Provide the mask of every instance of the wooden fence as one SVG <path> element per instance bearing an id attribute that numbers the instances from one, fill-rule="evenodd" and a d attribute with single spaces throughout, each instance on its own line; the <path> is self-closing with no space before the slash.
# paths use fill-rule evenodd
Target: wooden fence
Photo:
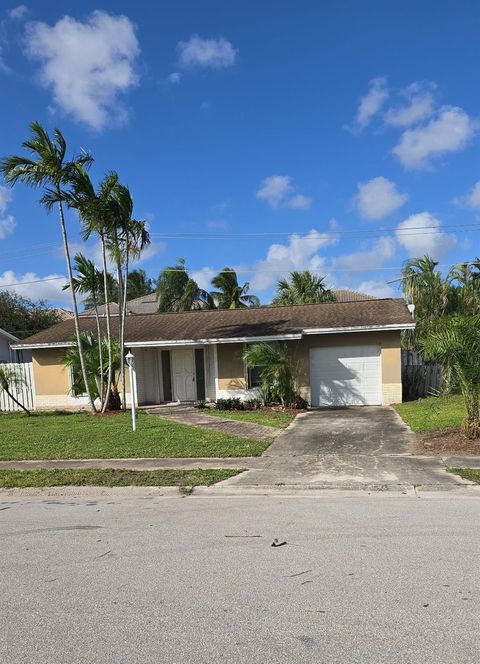
<path id="1" fill-rule="evenodd" d="M 5 368 L 9 370 L 13 370 L 18 377 L 18 381 L 12 381 L 9 388 L 14 397 L 28 409 L 31 410 L 35 408 L 33 375 L 32 362 L 27 363 L 1 363 L 0 367 Z M 6 394 L 4 390 L 0 390 L 0 411 L 16 411 L 21 410 L 17 404 Z"/>
<path id="2" fill-rule="evenodd" d="M 419 352 L 402 350 L 402 369 L 403 401 L 409 401 L 435 394 L 440 390 L 442 381 L 442 365 L 424 363 L 424 362 Z"/>

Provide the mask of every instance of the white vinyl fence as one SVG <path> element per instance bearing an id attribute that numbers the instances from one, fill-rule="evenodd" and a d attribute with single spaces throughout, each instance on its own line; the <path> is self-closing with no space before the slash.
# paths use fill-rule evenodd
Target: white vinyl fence
<path id="1" fill-rule="evenodd" d="M 34 401 L 33 371 L 31 362 L 27 363 L 1 363 L 0 367 L 15 371 L 20 378 L 19 383 L 13 382 L 10 384 L 9 389 L 15 398 L 29 410 L 33 410 L 35 406 Z M 2 390 L 0 392 L 0 411 L 17 411 L 22 409 Z"/>

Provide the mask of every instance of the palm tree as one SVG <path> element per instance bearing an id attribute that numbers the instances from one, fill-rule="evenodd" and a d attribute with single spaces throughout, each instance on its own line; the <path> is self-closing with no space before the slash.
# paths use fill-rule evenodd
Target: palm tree
<path id="1" fill-rule="evenodd" d="M 129 274 L 128 283 L 126 291 L 127 302 L 130 300 L 150 294 L 154 292 L 154 283 L 153 279 L 147 277 L 145 270 L 141 269 L 134 269 Z"/>
<path id="2" fill-rule="evenodd" d="M 451 289 L 452 300 L 455 296 L 456 304 L 456 309 L 458 313 L 469 314 L 475 315 L 479 313 L 480 303 L 480 274 L 479 270 L 480 266 L 478 259 L 475 261 L 454 264 L 448 274 L 447 279 Z"/>
<path id="3" fill-rule="evenodd" d="M 280 305 L 312 304 L 336 301 L 336 298 L 333 292 L 325 286 L 325 277 L 318 276 L 308 270 L 304 271 L 291 271 L 288 279 L 279 280 L 277 284 L 276 294 L 272 302 L 273 304 Z"/>
<path id="4" fill-rule="evenodd" d="M 466 437 L 472 439 L 480 437 L 480 364 L 478 360 L 480 353 L 480 316 L 461 316 L 445 316 L 434 321 L 427 335 L 421 339 L 420 345 L 423 356 L 427 359 L 436 361 L 442 364 L 458 382 L 465 404 L 467 414 L 462 423 L 462 431 Z"/>
<path id="5" fill-rule="evenodd" d="M 103 278 L 106 325 L 108 345 L 108 363 L 110 368 L 108 374 L 106 396 L 102 409 L 102 413 L 106 410 L 108 403 L 113 380 L 112 340 L 110 304 L 109 297 L 109 289 L 107 263 L 107 239 L 111 234 L 114 223 L 114 218 L 111 207 L 112 193 L 118 182 L 118 175 L 114 172 L 108 173 L 103 179 L 96 190 L 86 170 L 81 166 L 76 166 L 71 178 L 72 190 L 64 194 L 64 199 L 70 207 L 78 210 L 83 223 L 83 231 L 82 235 L 84 240 L 89 239 L 93 232 L 100 237 L 102 256 Z"/>
<path id="6" fill-rule="evenodd" d="M 106 382 L 110 373 L 110 364 L 104 360 L 108 355 L 108 350 L 109 342 L 104 336 L 97 339 L 89 332 L 81 332 L 82 343 L 84 348 L 85 360 L 88 368 L 89 386 L 92 393 L 95 397 L 100 399 L 103 392 L 103 386 Z M 85 386 L 79 368 L 79 360 L 78 347 L 75 342 L 73 347 L 68 348 L 64 356 L 63 360 L 66 366 L 72 370 L 73 382 L 73 390 L 77 393 L 83 393 Z M 120 364 L 120 347 L 118 342 L 115 338 L 112 345 L 112 361 L 114 371 L 118 371 Z M 112 394 L 108 392 L 105 398 L 112 400 Z M 117 394 L 116 387 L 114 384 L 115 392 Z"/>
<path id="7" fill-rule="evenodd" d="M 235 309 L 260 306 L 260 301 L 257 296 L 248 294 L 250 286 L 247 281 L 242 286 L 238 282 L 237 274 L 233 268 L 226 267 L 212 279 L 212 284 L 217 290 L 210 293 L 211 296 L 219 309 Z"/>
<path id="8" fill-rule="evenodd" d="M 443 280 L 441 273 L 437 269 L 438 263 L 426 255 L 420 258 L 411 259 L 405 263 L 402 273 L 403 294 L 407 301 L 415 305 L 415 312 L 416 326 L 415 330 L 404 333 L 404 345 L 411 349 L 418 349 L 421 339 L 427 334 L 432 321 L 448 313 L 454 306 L 454 293 L 449 282 Z"/>
<path id="9" fill-rule="evenodd" d="M 73 287 L 75 291 L 88 296 L 92 303 L 95 313 L 97 332 L 97 339 L 101 339 L 101 332 L 98 308 L 99 302 L 99 296 L 102 291 L 102 283 L 103 279 L 102 274 L 91 260 L 87 259 L 83 254 L 77 253 L 74 257 L 74 268 L 77 274 L 73 279 Z M 100 388 L 98 391 L 100 400 L 100 407 L 102 409 L 105 397 L 103 379 L 103 370 L 99 373 L 101 377 Z M 99 365 L 103 368 L 103 349 L 102 344 L 99 344 Z M 67 283 L 63 288 L 64 290 L 69 288 L 71 284 Z"/>
<path id="10" fill-rule="evenodd" d="M 214 303 L 210 294 L 199 287 L 195 280 L 189 277 L 184 258 L 178 258 L 176 264 L 172 266 L 164 268 L 160 273 L 157 281 L 156 291 L 158 303 L 158 311 L 161 312 L 187 311 L 197 309 L 209 309 L 214 308 Z"/>
<path id="11" fill-rule="evenodd" d="M 133 219 L 133 200 L 128 187 L 117 183 L 112 190 L 111 194 L 110 207 L 112 214 L 112 226 L 107 240 L 111 256 L 116 263 L 117 269 L 119 312 L 119 339 L 121 351 L 120 368 L 122 379 L 122 399 L 123 407 L 126 407 L 125 365 L 124 350 L 124 339 L 130 259 L 138 259 L 143 251 L 150 243 L 150 238 L 145 221 Z"/>
<path id="12" fill-rule="evenodd" d="M 69 245 L 62 203 L 65 199 L 65 188 L 71 184 L 74 173 L 80 168 L 88 168 L 94 159 L 85 152 L 69 161 L 66 159 L 67 144 L 60 130 L 54 128 L 53 139 L 38 122 L 33 122 L 30 126 L 32 136 L 21 145 L 30 153 L 31 158 L 13 155 L 0 160 L 0 169 L 7 184 L 14 185 L 18 182 L 37 188 L 43 187 L 44 192 L 41 198 L 41 202 L 49 212 L 55 204 L 58 208 L 68 278 L 70 285 L 76 338 L 79 350 L 79 359 L 83 378 L 86 384 L 88 383 L 80 336 L 80 327 L 76 295 L 73 285 L 73 279 Z M 94 401 L 87 385 L 87 394 L 92 411 L 96 411 Z"/>
<path id="13" fill-rule="evenodd" d="M 287 344 L 259 342 L 249 345 L 243 353 L 243 358 L 249 368 L 257 367 L 261 369 L 261 389 L 264 401 L 271 402 L 280 402 L 283 407 L 293 406 L 296 398 L 295 373 L 296 373 Z"/>
<path id="14" fill-rule="evenodd" d="M 14 369 L 5 365 L 0 364 L 0 392 L 4 391 L 11 400 L 15 403 L 30 417 L 31 413 L 20 401 L 18 401 L 12 392 L 12 386 L 21 386 L 25 381 L 21 374 Z"/>

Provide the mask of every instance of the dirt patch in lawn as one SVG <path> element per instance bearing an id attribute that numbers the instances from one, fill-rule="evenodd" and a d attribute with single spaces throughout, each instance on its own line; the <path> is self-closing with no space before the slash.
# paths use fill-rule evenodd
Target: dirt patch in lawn
<path id="1" fill-rule="evenodd" d="M 480 439 L 474 440 L 469 440 L 461 435 L 459 428 L 453 427 L 445 429 L 416 434 L 416 440 L 414 444 L 413 454 L 430 456 L 435 455 L 441 456 L 450 455 L 465 455 L 480 456 Z"/>

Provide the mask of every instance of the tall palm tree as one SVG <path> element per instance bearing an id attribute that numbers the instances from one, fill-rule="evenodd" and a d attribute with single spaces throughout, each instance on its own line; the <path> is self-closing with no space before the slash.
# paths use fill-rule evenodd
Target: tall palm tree
<path id="1" fill-rule="evenodd" d="M 420 258 L 411 259 L 406 262 L 402 271 L 403 294 L 407 301 L 415 305 L 416 328 L 412 331 L 407 331 L 403 338 L 405 347 L 412 349 L 418 349 L 421 338 L 427 333 L 432 321 L 446 314 L 452 306 L 453 294 L 449 283 L 443 280 L 441 273 L 437 268 L 438 264 L 430 256 L 426 255 Z"/>
<path id="2" fill-rule="evenodd" d="M 154 292 L 154 280 L 148 277 L 144 269 L 136 269 L 131 271 L 130 270 L 126 293 L 127 301 L 150 294 Z"/>
<path id="3" fill-rule="evenodd" d="M 119 303 L 119 341 L 121 350 L 120 365 L 120 370 L 122 378 L 122 402 L 124 409 L 126 405 L 125 367 L 124 346 L 124 341 L 130 259 L 138 259 L 143 251 L 150 243 L 150 238 L 145 221 L 133 219 L 133 201 L 129 188 L 118 183 L 113 188 L 111 194 L 110 207 L 112 215 L 112 226 L 109 233 L 108 240 L 111 256 L 117 267 L 117 272 Z"/>
<path id="4" fill-rule="evenodd" d="M 453 265 L 448 274 L 447 279 L 451 289 L 452 296 L 456 296 L 456 308 L 459 313 L 477 315 L 480 311 L 480 273 L 479 271 L 480 265 L 477 258 L 476 261 L 470 262 L 458 263 Z"/>
<path id="5" fill-rule="evenodd" d="M 279 280 L 277 284 L 276 294 L 272 302 L 273 304 L 282 305 L 309 304 L 313 304 L 325 302 L 331 302 L 336 300 L 334 293 L 325 286 L 325 277 L 318 276 L 308 270 L 304 271 L 291 271 L 288 279 Z"/>
<path id="6" fill-rule="evenodd" d="M 78 210 L 83 223 L 83 230 L 82 235 L 84 240 L 89 239 L 94 232 L 98 236 L 101 244 L 105 311 L 108 351 L 108 364 L 109 368 L 106 391 L 106 397 L 103 404 L 102 413 L 107 409 L 113 382 L 112 338 L 107 261 L 107 239 L 111 234 L 114 223 L 114 216 L 111 209 L 111 203 L 112 191 L 118 183 L 118 175 L 114 172 L 108 173 L 103 179 L 96 190 L 86 170 L 81 166 L 77 166 L 72 175 L 72 190 L 66 193 L 64 199 L 70 207 Z"/>
<path id="7" fill-rule="evenodd" d="M 77 253 L 74 257 L 74 267 L 76 274 L 73 278 L 73 287 L 76 292 L 88 296 L 92 303 L 95 313 L 97 332 L 97 339 L 101 340 L 101 331 L 98 307 L 102 290 L 103 277 L 102 274 L 91 260 L 86 258 L 83 254 Z M 99 373 L 100 377 L 99 394 L 101 407 L 102 409 L 105 397 L 103 379 L 103 369 Z M 98 346 L 99 360 L 100 367 L 103 367 L 103 346 L 100 342 Z M 62 290 L 70 289 L 70 284 L 66 283 Z M 85 341 L 85 337 L 82 334 L 82 340 Z"/>
<path id="8" fill-rule="evenodd" d="M 14 185 L 18 182 L 37 188 L 43 188 L 44 192 L 41 198 L 41 202 L 49 212 L 55 204 L 58 208 L 68 279 L 70 286 L 74 319 L 75 331 L 79 355 L 79 360 L 88 398 L 92 411 L 96 411 L 94 400 L 88 386 L 86 366 L 81 343 L 79 318 L 76 294 L 73 285 L 73 277 L 69 245 L 62 203 L 65 199 L 65 190 L 70 186 L 72 179 L 78 168 L 84 169 L 89 167 L 93 160 L 92 156 L 86 153 L 74 157 L 70 160 L 66 159 L 67 146 L 64 138 L 60 130 L 54 128 L 53 139 L 38 122 L 34 122 L 30 125 L 31 135 L 22 145 L 32 157 L 13 155 L 0 160 L 0 169 L 7 184 Z"/>
<path id="9" fill-rule="evenodd" d="M 178 258 L 176 264 L 165 268 L 161 271 L 157 280 L 157 285 L 156 290 L 159 312 L 186 311 L 197 309 L 209 309 L 214 308 L 214 303 L 210 294 L 199 287 L 195 280 L 189 277 L 184 258 Z"/>
<path id="10" fill-rule="evenodd" d="M 210 293 L 214 301 L 219 309 L 235 309 L 260 306 L 260 301 L 258 297 L 254 295 L 248 294 L 250 286 L 246 281 L 242 286 L 238 282 L 236 271 L 230 267 L 226 267 L 214 277 L 213 276 L 211 283 L 217 290 Z"/>

